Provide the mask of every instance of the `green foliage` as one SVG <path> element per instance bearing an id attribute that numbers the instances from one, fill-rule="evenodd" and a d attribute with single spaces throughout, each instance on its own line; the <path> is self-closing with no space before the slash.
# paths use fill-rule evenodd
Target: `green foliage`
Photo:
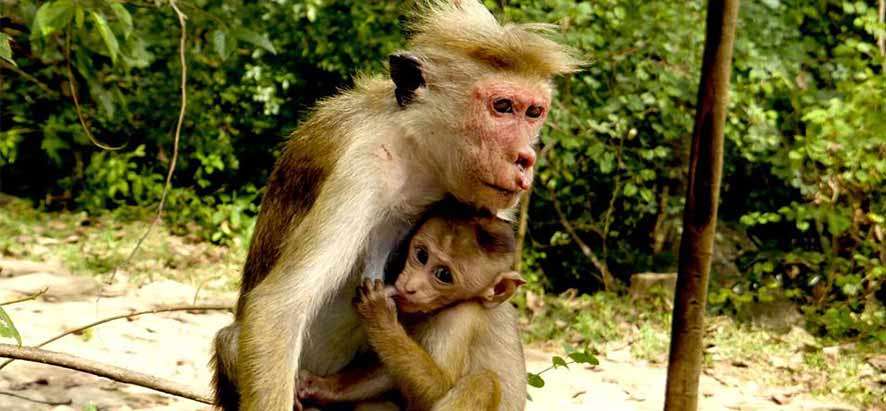
<path id="1" fill-rule="evenodd" d="M 23 74 L 4 76 L 0 106 L 4 120 L 0 130 L 0 177 L 3 191 L 40 200 L 49 208 L 74 207 L 97 213 L 104 209 L 134 204 L 152 206 L 158 202 L 171 153 L 173 129 L 179 108 L 178 21 L 167 3 L 123 3 L 107 0 L 88 2 L 57 0 L 45 2 L 21 1 L 7 7 L 13 25 L 0 37 L 0 57 L 17 63 Z M 196 231 L 205 238 L 224 243 L 248 235 L 275 151 L 309 105 L 348 83 L 355 72 L 381 69 L 385 56 L 403 43 L 398 20 L 406 7 L 397 3 L 286 1 L 264 3 L 199 0 L 178 2 L 188 19 L 189 100 L 178 163 L 166 215 L 182 231 Z M 95 138 L 111 146 L 124 145 L 122 150 L 106 153 L 92 145 L 79 122 L 68 88 L 68 62 L 72 69 L 85 118 Z M 10 56 L 4 52 L 11 41 Z"/>
<path id="2" fill-rule="evenodd" d="M 11 338 L 15 339 L 18 345 L 22 344 L 21 336 L 19 332 L 15 326 L 12 320 L 3 308 L 0 305 L 0 338 Z"/>
<path id="3" fill-rule="evenodd" d="M 736 310 L 750 302 L 787 297 L 804 304 L 811 326 L 828 335 L 882 339 L 886 238 L 886 60 L 874 43 L 886 28 L 877 21 L 876 10 L 862 2 L 785 0 L 742 3 L 733 72 L 720 217 L 726 223 L 743 227 L 749 244 L 738 249 L 737 277 L 716 272 L 711 296 L 714 310 Z M 554 36 L 572 45 L 586 62 L 582 71 L 557 81 L 558 97 L 541 140 L 537 179 L 532 199 L 524 262 L 531 283 L 557 292 L 573 287 L 587 292 L 600 289 L 597 271 L 562 224 L 567 221 L 613 275 L 624 283 L 634 272 L 675 270 L 689 141 L 692 130 L 704 30 L 704 3 L 627 1 L 522 0 L 485 3 L 505 21 L 547 21 L 559 30 Z M 154 206 L 158 202 L 171 153 L 173 131 L 179 108 L 178 20 L 166 2 L 24 0 L 6 6 L 0 48 L 4 79 L 0 87 L 0 177 L 3 191 L 40 200 L 45 208 L 74 208 L 92 213 L 127 205 Z M 189 101 L 167 217 L 176 233 L 191 233 L 222 243 L 247 239 L 276 149 L 315 101 L 351 84 L 353 74 L 382 71 L 386 55 L 404 45 L 403 18 L 411 1 L 289 0 L 266 2 L 191 0 L 177 2 L 188 17 Z M 124 149 L 107 153 L 91 145 L 71 101 L 68 63 L 89 128 L 98 140 Z M 605 338 L 614 331 L 576 318 L 590 338 Z"/>
<path id="4" fill-rule="evenodd" d="M 588 347 L 578 350 L 573 347 L 568 345 L 563 345 L 564 350 L 567 354 L 569 361 L 559 356 L 553 356 L 551 360 L 551 366 L 536 373 L 530 372 L 527 373 L 527 379 L 528 385 L 537 388 L 544 388 L 545 382 L 541 375 L 553 369 L 560 368 L 567 368 L 572 364 L 587 364 L 593 366 L 599 365 L 599 361 L 590 351 Z"/>

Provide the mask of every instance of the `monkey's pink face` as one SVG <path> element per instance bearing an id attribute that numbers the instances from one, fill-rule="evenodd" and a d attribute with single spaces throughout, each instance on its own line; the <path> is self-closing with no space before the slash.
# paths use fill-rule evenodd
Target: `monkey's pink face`
<path id="1" fill-rule="evenodd" d="M 462 147 L 460 170 L 461 179 L 453 189 L 453 193 L 462 200 L 494 211 L 513 206 L 521 193 L 529 189 L 533 179 L 533 169 L 536 159 L 535 145 L 539 132 L 547 116 L 550 104 L 550 90 L 543 84 L 535 84 L 524 81 L 495 79 L 476 82 L 471 93 L 470 111 L 463 125 L 462 135 L 468 139 Z"/>

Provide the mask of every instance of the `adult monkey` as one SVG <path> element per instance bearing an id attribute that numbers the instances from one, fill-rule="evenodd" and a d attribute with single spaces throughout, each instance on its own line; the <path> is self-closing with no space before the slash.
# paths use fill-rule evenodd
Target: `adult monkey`
<path id="1" fill-rule="evenodd" d="M 381 276 L 387 257 L 427 207 L 450 193 L 461 201 L 497 212 L 513 207 L 521 193 L 530 187 L 535 154 L 533 147 L 550 105 L 552 76 L 576 70 L 578 63 L 568 49 L 544 37 L 547 25 L 500 25 L 478 0 L 430 1 L 419 6 L 408 50 L 390 56 L 390 79 L 377 76 L 356 79 L 354 89 L 319 103 L 313 113 L 297 129 L 281 155 L 268 183 L 244 270 L 234 324 L 220 330 L 215 341 L 216 403 L 225 410 L 264 411 L 292 411 L 296 371 L 302 368 L 321 376 L 336 372 L 349 363 L 366 338 L 351 304 L 356 285 L 366 276 Z"/>

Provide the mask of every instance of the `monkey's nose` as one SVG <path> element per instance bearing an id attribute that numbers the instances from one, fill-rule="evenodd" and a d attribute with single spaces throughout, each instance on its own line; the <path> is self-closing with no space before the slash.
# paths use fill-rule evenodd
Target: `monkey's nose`
<path id="1" fill-rule="evenodd" d="M 410 287 L 407 283 L 406 285 L 396 284 L 395 287 L 397 291 L 400 295 L 410 295 L 415 294 L 416 290 L 412 287 Z"/>
<path id="2" fill-rule="evenodd" d="M 536 158 L 536 154 L 533 148 L 527 148 L 518 152 L 517 157 L 515 163 L 521 172 L 529 169 L 535 164 Z"/>

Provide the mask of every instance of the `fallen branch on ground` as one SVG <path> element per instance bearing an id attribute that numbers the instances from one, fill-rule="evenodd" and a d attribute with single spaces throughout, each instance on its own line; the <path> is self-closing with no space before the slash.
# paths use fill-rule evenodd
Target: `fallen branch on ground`
<path id="1" fill-rule="evenodd" d="M 0 344 L 0 357 L 23 360 L 57 366 L 87 373 L 111 379 L 115 381 L 136 385 L 172 395 L 207 404 L 212 404 L 210 396 L 194 389 L 168 380 L 115 366 L 80 358 L 72 355 L 30 347 L 20 347 L 8 344 Z"/>
<path id="2" fill-rule="evenodd" d="M 112 321 L 125 318 L 127 319 L 146 314 L 152 314 L 176 311 L 190 311 L 231 310 L 231 307 L 226 305 L 189 305 L 185 306 L 174 306 L 147 310 L 118 315 L 102 319 L 96 321 L 64 332 L 48 339 L 34 346 L 36 348 L 42 347 L 67 335 L 79 333 L 89 328 Z M 0 364 L 0 370 L 1 370 L 15 359 L 10 359 Z"/>
<path id="3" fill-rule="evenodd" d="M 48 287 L 44 287 L 43 289 L 29 296 L 17 299 L 12 300 L 10 301 L 0 302 L 0 306 L 3 306 L 15 304 L 35 299 L 40 296 L 44 294 L 48 291 Z"/>
<path id="4" fill-rule="evenodd" d="M 0 391 L 0 395 L 4 395 L 23 400 L 36 403 L 52 406 L 67 405 L 71 405 L 73 400 L 68 399 L 64 401 L 47 401 L 29 397 L 15 393 L 7 391 Z"/>

